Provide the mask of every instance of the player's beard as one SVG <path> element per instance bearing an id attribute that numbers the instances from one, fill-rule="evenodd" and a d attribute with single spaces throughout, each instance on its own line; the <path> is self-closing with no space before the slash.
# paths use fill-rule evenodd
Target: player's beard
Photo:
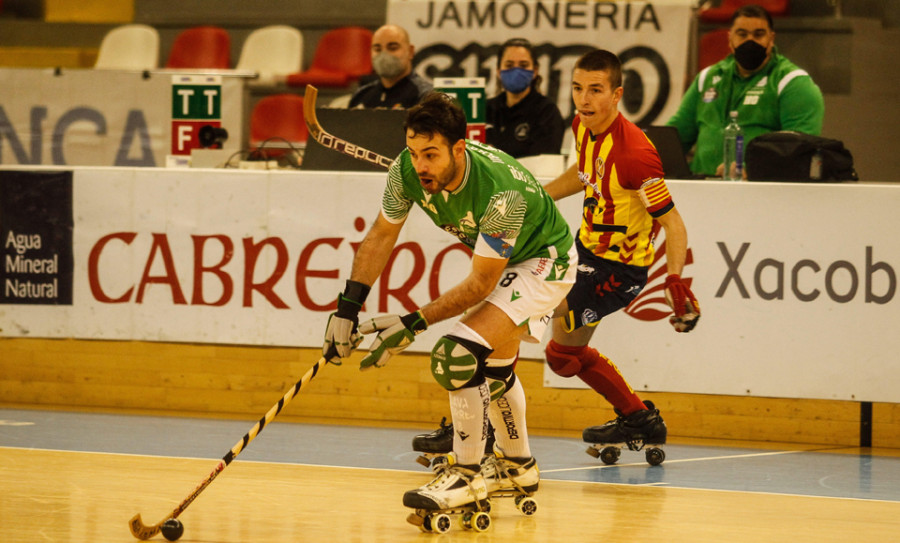
<path id="1" fill-rule="evenodd" d="M 459 167 L 451 154 L 449 166 L 440 173 L 426 178 L 432 180 L 428 184 L 422 183 L 422 186 L 425 191 L 431 194 L 437 194 L 443 190 L 456 179 L 459 169 Z M 423 176 L 419 175 L 420 180 L 421 182 Z"/>

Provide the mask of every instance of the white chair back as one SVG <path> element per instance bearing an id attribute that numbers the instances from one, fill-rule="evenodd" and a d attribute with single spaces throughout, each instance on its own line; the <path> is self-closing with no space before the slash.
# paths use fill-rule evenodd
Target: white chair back
<path id="1" fill-rule="evenodd" d="M 150 26 L 141 24 L 130 24 L 114 28 L 105 35 L 101 43 L 94 69 L 149 70 L 157 68 L 159 60 L 159 35 L 156 29 Z"/>
<path id="2" fill-rule="evenodd" d="M 263 79 L 273 76 L 282 76 L 302 71 L 303 47 L 303 40 L 302 33 L 294 27 L 283 25 L 272 25 L 257 29 L 249 34 L 243 44 L 241 54 L 235 69 L 239 70 L 256 71 Z"/>

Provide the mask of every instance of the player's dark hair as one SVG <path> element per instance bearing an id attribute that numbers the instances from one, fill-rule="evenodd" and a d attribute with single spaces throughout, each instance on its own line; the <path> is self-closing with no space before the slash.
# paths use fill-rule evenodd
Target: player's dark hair
<path id="1" fill-rule="evenodd" d="M 754 4 L 748 4 L 740 7 L 732 14 L 730 21 L 730 26 L 734 25 L 735 20 L 739 17 L 757 18 L 764 19 L 768 22 L 769 29 L 774 31 L 774 25 L 772 16 L 766 9 L 761 6 Z"/>
<path id="2" fill-rule="evenodd" d="M 454 98 L 444 93 L 432 91 L 418 104 L 409 109 L 404 124 L 404 130 L 415 135 L 424 135 L 432 138 L 436 133 L 444 136 L 451 147 L 458 141 L 465 139 L 467 130 L 467 122 L 465 114 Z"/>
<path id="3" fill-rule="evenodd" d="M 534 51 L 533 46 L 530 41 L 524 38 L 511 38 L 501 45 L 497 55 L 497 60 L 498 78 L 499 72 L 502 68 L 502 58 L 507 49 L 513 47 L 521 47 L 527 50 L 535 69 L 535 74 L 530 86 L 533 90 L 537 90 L 543 78 L 537 72 L 538 63 Z M 502 85 L 498 87 L 502 89 Z"/>
<path id="4" fill-rule="evenodd" d="M 622 70 L 621 63 L 618 57 L 609 51 L 601 49 L 596 49 L 581 56 L 576 62 L 574 68 L 589 71 L 604 71 L 608 72 L 609 79 L 613 89 L 617 88 L 622 86 Z"/>

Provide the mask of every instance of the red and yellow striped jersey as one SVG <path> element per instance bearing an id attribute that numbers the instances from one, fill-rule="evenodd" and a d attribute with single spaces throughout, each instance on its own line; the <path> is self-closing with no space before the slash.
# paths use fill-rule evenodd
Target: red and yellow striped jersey
<path id="1" fill-rule="evenodd" d="M 582 125 L 577 114 L 572 124 L 578 157 L 578 176 L 585 188 L 583 218 L 579 234 L 581 243 L 599 257 L 636 266 L 648 266 L 653 262 L 654 250 L 652 242 L 660 227 L 655 218 L 666 214 L 674 205 L 665 183 L 661 161 L 655 148 L 640 128 L 619 114 L 605 133 L 594 135 Z"/>

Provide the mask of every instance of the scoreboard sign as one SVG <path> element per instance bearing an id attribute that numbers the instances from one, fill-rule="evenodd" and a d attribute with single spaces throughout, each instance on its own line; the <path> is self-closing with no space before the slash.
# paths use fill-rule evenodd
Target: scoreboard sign
<path id="1" fill-rule="evenodd" d="M 486 136 L 486 103 L 485 78 L 476 77 L 474 78 L 438 78 L 433 81 L 435 90 L 451 95 L 459 102 L 467 117 L 467 139 L 478 141 L 484 143 Z"/>
<path id="2" fill-rule="evenodd" d="M 172 108 L 171 155 L 190 155 L 192 149 L 201 147 L 198 136 L 200 129 L 204 126 L 220 127 L 222 123 L 222 76 L 204 75 L 175 75 L 172 81 Z"/>

